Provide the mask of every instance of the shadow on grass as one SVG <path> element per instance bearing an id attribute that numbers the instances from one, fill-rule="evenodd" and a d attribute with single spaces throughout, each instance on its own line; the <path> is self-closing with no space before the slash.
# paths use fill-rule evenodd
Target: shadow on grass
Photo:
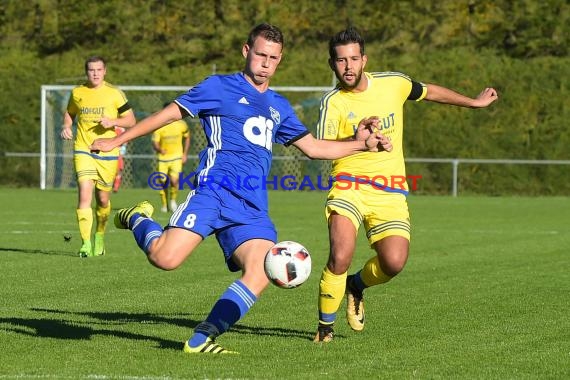
<path id="1" fill-rule="evenodd" d="M 179 315 L 173 316 L 145 313 L 103 312 L 75 312 L 49 309 L 31 308 L 32 311 L 45 314 L 57 314 L 58 318 L 0 318 L 0 330 L 9 331 L 25 335 L 47 338 L 78 340 L 90 340 L 94 335 L 112 336 L 125 339 L 155 341 L 160 349 L 180 350 L 183 343 L 148 335 L 124 332 L 124 324 L 169 324 L 192 329 L 202 321 Z M 230 333 L 236 333 L 243 334 L 292 337 L 305 340 L 312 340 L 314 332 L 284 328 L 251 326 L 236 324 L 230 329 Z M 93 321 L 83 321 L 85 317 L 95 320 Z M 119 329 L 114 329 L 113 325 L 123 326 Z M 1 325 L 10 325 L 10 327 L 5 327 Z"/>
<path id="2" fill-rule="evenodd" d="M 52 319 L 12 318 L 0 318 L 0 325 L 5 324 L 13 325 L 7 328 L 0 327 L 0 330 L 9 331 L 25 335 L 44 338 L 50 338 L 76 340 L 89 340 L 94 336 L 98 335 L 103 336 L 112 336 L 126 339 L 135 340 L 156 341 L 160 349 L 168 349 L 177 350 L 181 349 L 183 343 L 140 334 L 131 333 L 109 329 L 91 327 L 93 326 L 87 322 L 68 321 Z"/>
<path id="3" fill-rule="evenodd" d="M 41 249 L 35 249 L 31 248 L 27 249 L 23 248 L 18 248 L 0 247 L 0 252 L 14 252 L 18 253 L 39 254 L 49 255 L 72 256 L 77 256 L 76 252 L 67 252 L 59 250 Z"/>

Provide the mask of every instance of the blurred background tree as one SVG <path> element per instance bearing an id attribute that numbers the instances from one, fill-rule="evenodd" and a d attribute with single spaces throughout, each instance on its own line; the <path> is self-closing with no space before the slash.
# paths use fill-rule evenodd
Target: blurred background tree
<path id="1" fill-rule="evenodd" d="M 367 40 L 368 71 L 401 71 L 420 81 L 438 83 L 473 96 L 486 86 L 494 86 L 500 93 L 499 103 L 487 110 L 474 111 L 419 103 L 407 105 L 405 148 L 409 157 L 448 157 L 569 159 L 568 102 L 570 7 L 567 0 L 463 0 L 420 1 L 358 0 L 215 0 L 210 1 L 138 0 L 125 1 L 47 0 L 28 1 L 8 0 L 0 2 L 0 102 L 0 152 L 40 152 L 40 85 L 45 84 L 78 84 L 84 79 L 83 60 L 93 54 L 103 55 L 109 62 L 108 81 L 118 85 L 192 85 L 213 72 L 225 73 L 240 70 L 243 65 L 240 49 L 251 26 L 264 21 L 279 25 L 285 34 L 284 59 L 272 85 L 329 86 L 333 76 L 327 64 L 329 36 L 349 25 L 357 26 Z M 4 158 L 1 166 L 1 183 L 22 186 L 38 186 L 38 161 Z"/>

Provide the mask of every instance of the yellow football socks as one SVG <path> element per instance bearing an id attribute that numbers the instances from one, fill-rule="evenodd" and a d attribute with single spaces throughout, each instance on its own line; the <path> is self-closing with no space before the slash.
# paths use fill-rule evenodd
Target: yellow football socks
<path id="1" fill-rule="evenodd" d="M 178 193 L 178 187 L 176 186 L 171 186 L 169 189 L 170 200 L 176 202 Z"/>
<path id="2" fill-rule="evenodd" d="M 346 272 L 339 275 L 332 273 L 326 266 L 322 273 L 320 282 L 319 305 L 319 311 L 324 314 L 332 314 L 336 313 L 344 296 L 347 274 Z"/>
<path id="3" fill-rule="evenodd" d="M 159 191 L 159 193 L 161 200 L 161 204 L 164 209 L 165 207 L 166 209 L 167 205 L 166 191 L 163 189 Z"/>
<path id="4" fill-rule="evenodd" d="M 91 208 L 86 208 L 82 209 L 76 209 L 77 218 L 78 222 L 80 235 L 83 242 L 90 241 L 91 239 L 91 233 L 93 221 L 93 212 Z"/>
<path id="5" fill-rule="evenodd" d="M 361 271 L 360 276 L 364 284 L 368 287 L 384 283 L 390 281 L 392 277 L 387 275 L 382 272 L 377 256 L 375 256 L 369 259 L 366 263 Z"/>
<path id="6" fill-rule="evenodd" d="M 96 213 L 97 223 L 96 232 L 99 233 L 104 233 L 106 228 L 107 223 L 111 212 L 111 203 L 110 200 L 107 207 L 103 207 L 97 206 L 96 209 Z"/>

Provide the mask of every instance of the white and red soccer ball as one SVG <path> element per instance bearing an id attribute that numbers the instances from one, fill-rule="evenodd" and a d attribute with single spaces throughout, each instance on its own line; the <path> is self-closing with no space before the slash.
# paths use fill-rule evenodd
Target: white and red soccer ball
<path id="1" fill-rule="evenodd" d="M 289 241 L 283 241 L 276 244 L 267 252 L 264 264 L 265 272 L 270 281 L 278 287 L 288 289 L 297 287 L 301 285 L 308 279 L 311 272 L 311 257 L 306 248 L 297 242 Z"/>

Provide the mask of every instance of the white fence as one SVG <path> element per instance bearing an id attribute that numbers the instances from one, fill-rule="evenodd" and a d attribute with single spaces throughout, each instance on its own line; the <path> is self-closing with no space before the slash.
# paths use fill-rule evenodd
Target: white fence
<path id="1" fill-rule="evenodd" d="M 451 164 L 452 170 L 451 194 L 455 197 L 458 195 L 458 167 L 461 163 L 478 164 L 486 164 L 531 165 L 570 165 L 570 160 L 526 160 L 504 159 L 473 159 L 451 158 L 407 158 L 405 162 L 426 163 L 447 163 Z"/>

